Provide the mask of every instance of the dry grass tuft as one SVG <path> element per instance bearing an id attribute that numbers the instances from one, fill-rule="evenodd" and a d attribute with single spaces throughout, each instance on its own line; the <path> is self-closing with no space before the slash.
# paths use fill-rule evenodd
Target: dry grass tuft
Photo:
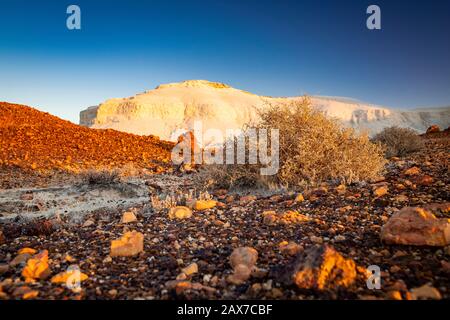
<path id="1" fill-rule="evenodd" d="M 101 170 L 89 170 L 81 174 L 81 178 L 84 184 L 90 185 L 101 186 L 108 186 L 116 184 L 120 182 L 121 180 L 119 172 L 116 170 L 108 170 L 105 169 Z"/>
<path id="2" fill-rule="evenodd" d="M 268 186 L 282 186 L 292 188 L 318 184 L 322 182 L 350 183 L 362 181 L 377 177 L 383 169 L 385 163 L 382 146 L 370 141 L 367 135 L 358 135 L 351 129 L 342 127 L 337 120 L 331 119 L 311 107 L 309 99 L 305 97 L 302 101 L 279 105 L 270 105 L 260 113 L 261 121 L 256 125 L 256 129 L 279 129 L 280 142 L 279 140 L 280 166 L 278 173 L 273 176 L 261 176 L 259 172 L 261 165 L 212 165 L 204 166 L 202 179 L 215 186 L 222 187 L 251 187 L 259 185 Z"/>
<path id="3" fill-rule="evenodd" d="M 381 132 L 374 136 L 373 141 L 378 142 L 385 146 L 385 153 L 388 158 L 396 156 L 404 156 L 413 152 L 421 150 L 425 146 L 420 136 L 418 136 L 416 132 L 411 129 L 407 128 L 402 128 L 393 126 L 395 127 L 384 128 Z"/>

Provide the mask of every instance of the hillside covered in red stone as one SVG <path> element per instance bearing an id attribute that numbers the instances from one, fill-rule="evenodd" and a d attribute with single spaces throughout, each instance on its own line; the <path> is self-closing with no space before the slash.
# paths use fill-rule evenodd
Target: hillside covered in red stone
<path id="1" fill-rule="evenodd" d="M 58 118 L 30 107 L 22 105 L 0 102 L 0 166 L 39 170 L 60 169 L 70 171 L 75 171 L 93 168 L 119 168 L 125 165 L 131 165 L 139 169 L 146 169 L 152 172 L 160 172 L 170 165 L 170 154 L 173 144 L 162 140 L 154 136 L 139 136 L 108 129 L 104 130 L 89 129 Z"/>

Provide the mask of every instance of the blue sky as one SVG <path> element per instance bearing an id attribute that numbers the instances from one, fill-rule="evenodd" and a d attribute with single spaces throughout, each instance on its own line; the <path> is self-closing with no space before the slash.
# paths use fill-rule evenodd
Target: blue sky
<path id="1" fill-rule="evenodd" d="M 159 84 L 190 79 L 204 79 L 223 82 L 254 93 L 275 96 L 290 96 L 306 94 L 350 97 L 377 104 L 395 107 L 450 106 L 450 1 L 406 1 L 401 0 L 379 1 L 326 1 L 204 0 L 178 1 L 113 0 L 96 1 L 92 0 L 46 1 L 0 0 L 0 100 L 27 104 L 77 123 L 79 110 L 113 97 L 125 97 L 153 88 Z M 71 31 L 66 28 L 66 7 L 71 4 L 80 5 L 82 15 L 82 30 Z M 366 28 L 366 9 L 371 3 L 381 6 L 382 30 L 371 31 Z"/>

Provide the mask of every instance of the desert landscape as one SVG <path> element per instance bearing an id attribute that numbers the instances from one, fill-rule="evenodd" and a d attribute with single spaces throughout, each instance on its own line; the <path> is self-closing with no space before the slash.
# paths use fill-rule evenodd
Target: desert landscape
<path id="1" fill-rule="evenodd" d="M 176 166 L 171 161 L 171 151 L 177 141 L 165 141 L 154 135 L 137 135 L 109 129 L 99 129 L 76 125 L 27 106 L 1 102 L 0 107 L 0 299 L 348 299 L 448 299 L 450 295 L 450 215 L 449 188 L 450 130 L 427 122 L 428 129 L 421 133 L 408 129 L 405 150 L 398 146 L 406 141 L 401 135 L 390 141 L 399 132 L 382 131 L 377 123 L 378 141 L 384 141 L 384 154 L 374 166 L 382 166 L 381 174 L 355 170 L 353 181 L 334 177 L 297 183 L 289 177 L 290 186 L 267 187 L 245 183 L 223 186 L 224 176 L 214 183 L 205 185 L 198 181 L 214 177 L 205 164 Z M 139 109 L 148 118 L 155 109 L 126 104 L 132 112 L 123 107 L 108 109 L 120 111 L 125 122 L 110 120 L 118 126 L 127 125 L 130 121 L 145 122 L 133 111 Z M 181 123 L 187 124 L 194 118 L 207 121 L 220 115 L 210 113 L 211 106 L 202 109 L 205 113 L 190 114 L 191 105 L 182 103 Z M 329 125 L 329 114 L 316 105 L 313 114 L 325 123 L 314 122 L 313 126 Z M 169 114 L 164 125 L 155 130 L 175 131 L 178 122 Z M 371 266 L 379 267 L 379 279 L 370 286 Z M 372 148 L 377 141 L 359 140 L 354 132 L 357 143 Z M 439 121 L 448 123 L 448 109 L 443 109 Z M 366 119 L 366 124 L 376 121 L 394 121 L 386 114 L 383 119 Z M 243 108 L 236 117 L 240 121 L 247 121 Z M 328 136 L 322 133 L 320 141 L 309 142 L 323 145 Z M 354 146 L 348 151 L 361 158 Z M 334 152 L 344 157 L 345 147 Z M 408 143 L 413 140 L 419 145 L 413 147 Z M 97 126 L 97 120 L 93 118 L 90 125 Z M 277 119 L 282 131 L 282 119 Z"/>
<path id="2" fill-rule="evenodd" d="M 431 1 L 289 0 L 104 1 L 100 0 L 56 1 L 0 0 L 0 315 L 7 314 L 8 306 L 13 317 L 95 317 L 89 307 L 98 308 L 99 318 L 139 316 L 185 319 L 218 318 L 299 318 L 307 314 L 365 318 L 368 314 L 392 316 L 390 306 L 403 318 L 446 308 L 450 290 L 450 0 Z"/>

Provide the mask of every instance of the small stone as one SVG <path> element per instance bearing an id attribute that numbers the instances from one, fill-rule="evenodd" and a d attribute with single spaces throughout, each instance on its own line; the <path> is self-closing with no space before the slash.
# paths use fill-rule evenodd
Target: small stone
<path id="1" fill-rule="evenodd" d="M 241 247 L 234 249 L 230 257 L 230 263 L 233 269 L 233 274 L 227 277 L 227 281 L 233 284 L 237 285 L 242 283 L 246 281 L 251 275 L 252 269 L 255 265 L 258 257 L 258 252 L 254 248 L 248 247 Z"/>
<path id="2" fill-rule="evenodd" d="M 82 227 L 89 227 L 95 224 L 95 221 L 91 219 L 86 220 L 83 224 Z"/>
<path id="3" fill-rule="evenodd" d="M 198 272 L 198 267 L 197 263 L 193 263 L 188 266 L 182 269 L 182 272 L 188 276 L 189 276 Z"/>
<path id="4" fill-rule="evenodd" d="M 387 194 L 388 192 L 388 187 L 386 186 L 382 186 L 380 187 L 379 187 L 373 190 L 373 192 L 374 196 L 379 197 L 381 197 Z"/>
<path id="5" fill-rule="evenodd" d="M 251 268 L 255 265 L 258 258 L 258 253 L 254 248 L 250 247 L 240 247 L 235 249 L 234 249 L 231 255 L 230 256 L 230 263 L 233 268 L 241 264 Z"/>
<path id="6" fill-rule="evenodd" d="M 188 207 L 182 206 L 176 206 L 178 207 L 171 208 L 169 211 L 169 218 L 172 219 L 186 219 L 191 217 L 192 215 L 192 211 Z"/>
<path id="7" fill-rule="evenodd" d="M 49 276 L 51 272 L 48 263 L 48 250 L 43 250 L 28 260 L 26 265 L 22 271 L 22 276 L 27 280 L 32 280 L 37 279 L 44 280 Z"/>
<path id="8" fill-rule="evenodd" d="M 438 300 L 442 299 L 442 297 L 439 291 L 435 288 L 427 284 L 420 287 L 411 289 L 411 295 L 414 300 L 421 299 L 431 299 Z"/>
<path id="9" fill-rule="evenodd" d="M 296 255 L 300 252 L 303 251 L 303 247 L 300 245 L 294 242 L 290 241 L 291 242 L 284 241 L 278 245 L 282 254 L 286 254 L 291 256 L 295 256 Z"/>
<path id="10" fill-rule="evenodd" d="M 124 224 L 131 223 L 137 221 L 137 217 L 136 216 L 133 212 L 129 211 L 125 212 L 124 212 L 122 216 L 121 223 Z"/>
<path id="11" fill-rule="evenodd" d="M 8 272 L 9 270 L 9 265 L 7 264 L 0 264 L 0 276 Z"/>
<path id="12" fill-rule="evenodd" d="M 138 254 L 143 251 L 143 244 L 144 236 L 141 232 L 133 231 L 131 232 L 126 232 L 120 239 L 111 241 L 110 252 L 110 257 L 125 256 L 133 256 Z"/>
<path id="13" fill-rule="evenodd" d="M 396 202 L 407 202 L 409 200 L 408 196 L 401 194 L 396 196 L 395 195 L 394 200 Z"/>
<path id="14" fill-rule="evenodd" d="M 250 278 L 251 274 L 251 269 L 245 265 L 241 264 L 234 268 L 234 270 L 233 274 L 227 277 L 227 281 L 232 284 L 239 285 L 243 283 L 248 279 Z"/>
<path id="15" fill-rule="evenodd" d="M 421 170 L 417 167 L 415 166 L 410 168 L 409 168 L 404 171 L 403 174 L 407 176 L 412 176 L 420 174 Z"/>
<path id="16" fill-rule="evenodd" d="M 32 256 L 32 255 L 28 253 L 23 253 L 25 254 L 20 254 L 15 257 L 10 263 L 10 266 L 13 267 L 17 266 L 17 265 L 26 263 Z"/>
<path id="17" fill-rule="evenodd" d="M 400 291 L 392 290 L 394 291 L 390 291 L 387 293 L 388 299 L 393 300 L 402 300 L 402 296 Z"/>
<path id="18" fill-rule="evenodd" d="M 213 208 L 216 206 L 217 202 L 213 200 L 197 200 L 194 205 L 194 210 L 201 211 Z"/>
<path id="19" fill-rule="evenodd" d="M 106 264 L 109 263 L 111 263 L 113 261 L 111 257 L 112 256 L 107 256 L 102 262 Z"/>
<path id="20" fill-rule="evenodd" d="M 339 242 L 340 241 L 345 241 L 346 239 L 346 237 L 342 235 L 338 235 L 334 237 L 334 240 Z"/>
<path id="21" fill-rule="evenodd" d="M 112 297 L 115 297 L 118 293 L 119 292 L 115 289 L 112 289 L 108 291 L 108 295 Z"/>
<path id="22" fill-rule="evenodd" d="M 258 197 L 251 195 L 247 195 L 249 196 L 244 196 L 240 198 L 239 202 L 241 206 L 244 206 L 258 199 L 256 198 Z"/>
<path id="23" fill-rule="evenodd" d="M 37 250 L 30 248 L 26 247 L 21 249 L 18 251 L 19 256 L 21 254 L 28 254 L 32 255 L 36 254 Z"/>
<path id="24" fill-rule="evenodd" d="M 321 244 L 323 243 L 323 239 L 320 237 L 315 236 L 311 236 L 310 239 L 313 243 Z"/>
<path id="25" fill-rule="evenodd" d="M 78 270 L 67 270 L 56 275 L 51 278 L 51 283 L 59 284 L 63 283 L 67 283 L 69 281 L 77 281 L 82 282 L 88 279 L 88 276 Z"/>

